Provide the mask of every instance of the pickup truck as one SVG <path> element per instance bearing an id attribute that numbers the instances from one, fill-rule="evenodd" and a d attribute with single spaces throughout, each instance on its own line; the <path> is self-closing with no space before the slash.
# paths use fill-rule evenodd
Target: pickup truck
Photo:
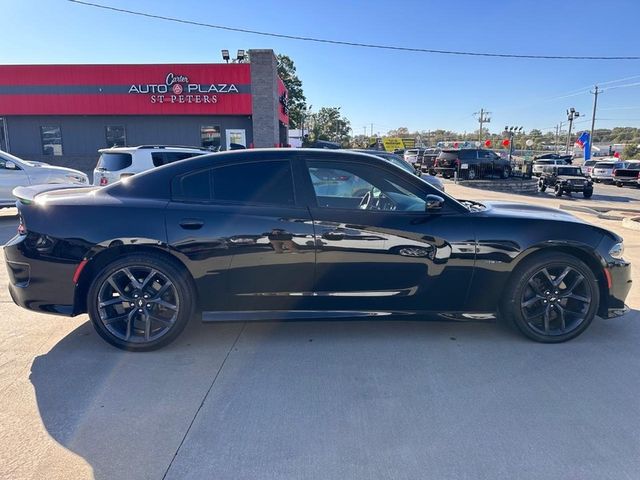
<path id="1" fill-rule="evenodd" d="M 640 188 L 640 161 L 632 161 L 627 164 L 626 168 L 618 168 L 613 170 L 612 178 L 616 186 L 621 187 L 625 185 L 634 185 Z"/>

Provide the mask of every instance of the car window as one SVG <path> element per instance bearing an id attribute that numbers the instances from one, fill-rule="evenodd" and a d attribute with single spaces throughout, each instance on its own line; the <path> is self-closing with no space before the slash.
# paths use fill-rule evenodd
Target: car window
<path id="1" fill-rule="evenodd" d="M 186 152 L 152 152 L 152 159 L 154 166 L 158 167 L 166 164 L 200 155 L 202 153 Z"/>
<path id="2" fill-rule="evenodd" d="M 588 167 L 591 166 L 595 165 L 598 162 L 594 161 L 588 161 L 584 163 L 584 166 Z"/>
<path id="3" fill-rule="evenodd" d="M 256 203 L 286 205 L 295 205 L 294 190 L 290 161 L 272 161 L 237 164 L 213 169 L 213 200 L 248 203 Z"/>
<path id="4" fill-rule="evenodd" d="M 311 179 L 318 207 L 349 209 L 363 209 L 363 202 L 367 202 L 369 206 L 368 210 L 401 211 L 425 211 L 425 192 L 407 182 L 390 174 L 387 170 L 362 164 L 335 162 L 319 162 L 307 161 L 309 177 Z"/>
<path id="5" fill-rule="evenodd" d="M 107 171 L 118 171 L 127 168 L 132 165 L 132 155 L 128 153 L 114 153 L 106 152 L 101 154 L 97 164 L 97 168 L 103 169 Z"/>
<path id="6" fill-rule="evenodd" d="M 459 155 L 462 161 L 463 160 L 474 160 L 478 158 L 478 152 L 475 150 L 462 150 Z"/>
<path id="7" fill-rule="evenodd" d="M 9 171 L 21 170 L 20 166 L 16 165 L 18 164 L 16 163 L 9 159 L 9 160 L 2 157 L 0 157 L 0 170 L 11 170 Z M 6 168 L 6 165 L 7 161 L 13 162 L 15 168 L 11 169 Z"/>
<path id="8" fill-rule="evenodd" d="M 172 183 L 172 198 L 176 200 L 200 202 L 213 201 L 250 204 L 295 205 L 294 189 L 291 168 L 289 161 L 245 162 L 177 176 Z"/>

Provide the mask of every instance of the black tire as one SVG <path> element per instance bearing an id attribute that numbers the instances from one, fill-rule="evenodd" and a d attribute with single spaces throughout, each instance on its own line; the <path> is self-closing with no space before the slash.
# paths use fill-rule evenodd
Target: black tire
<path id="1" fill-rule="evenodd" d="M 563 190 L 561 186 L 556 184 L 554 188 L 554 195 L 557 197 L 561 197 L 563 193 Z"/>
<path id="2" fill-rule="evenodd" d="M 190 278 L 183 268 L 159 255 L 149 254 L 130 254 L 122 257 L 104 267 L 93 279 L 87 297 L 87 307 L 89 316 L 98 334 L 111 345 L 124 350 L 135 351 L 148 351 L 157 349 L 167 345 L 177 338 L 194 314 L 196 301 L 192 296 L 194 289 Z M 136 280 L 135 286 L 131 277 Z"/>
<path id="3" fill-rule="evenodd" d="M 616 182 L 616 186 L 620 188 L 624 186 L 623 185 L 621 182 Z"/>
<path id="4" fill-rule="evenodd" d="M 538 185 L 538 192 L 543 193 L 546 191 L 547 187 L 543 182 L 539 182 Z"/>
<path id="5" fill-rule="evenodd" d="M 593 189 L 585 189 L 583 192 L 583 194 L 584 198 L 588 199 L 592 197 L 593 193 Z"/>
<path id="6" fill-rule="evenodd" d="M 524 335 L 533 340 L 544 343 L 559 343 L 575 338 L 585 331 L 591 323 L 597 312 L 599 303 L 599 287 L 593 272 L 586 264 L 574 256 L 563 253 L 550 252 L 537 254 L 525 260 L 515 269 L 507 286 L 501 308 L 501 313 L 517 327 Z M 552 281 L 560 280 L 556 290 L 551 290 Z M 539 308 L 543 312 L 536 314 Z M 588 299 L 588 304 L 581 299 Z M 568 270 L 564 277 L 559 278 Z M 545 269 L 549 275 L 544 274 Z"/>
<path id="7" fill-rule="evenodd" d="M 510 167 L 506 167 L 502 170 L 502 174 L 501 175 L 502 179 L 508 179 L 511 175 L 511 169 Z"/>

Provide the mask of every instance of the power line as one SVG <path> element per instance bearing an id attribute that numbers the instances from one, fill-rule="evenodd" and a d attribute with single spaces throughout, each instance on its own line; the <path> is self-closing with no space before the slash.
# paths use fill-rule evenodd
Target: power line
<path id="1" fill-rule="evenodd" d="M 144 12 L 125 9 L 79 0 L 68 0 L 69 2 L 122 13 L 160 20 L 215 29 L 293 40 L 364 48 L 434 54 L 466 56 L 504 58 L 559 60 L 640 60 L 640 56 L 581 56 L 516 54 L 447 50 L 433 49 L 353 42 L 322 38 L 308 37 L 260 31 L 243 28 L 218 25 L 166 16 Z"/>

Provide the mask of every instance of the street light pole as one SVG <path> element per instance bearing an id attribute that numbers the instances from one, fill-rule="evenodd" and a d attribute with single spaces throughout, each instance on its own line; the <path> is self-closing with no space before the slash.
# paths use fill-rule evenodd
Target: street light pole
<path id="1" fill-rule="evenodd" d="M 571 107 L 567 112 L 567 116 L 569 123 L 569 127 L 567 137 L 565 153 L 569 155 L 569 149 L 572 127 L 572 126 L 574 119 L 575 118 L 580 116 L 579 112 L 576 111 L 575 108 Z"/>

